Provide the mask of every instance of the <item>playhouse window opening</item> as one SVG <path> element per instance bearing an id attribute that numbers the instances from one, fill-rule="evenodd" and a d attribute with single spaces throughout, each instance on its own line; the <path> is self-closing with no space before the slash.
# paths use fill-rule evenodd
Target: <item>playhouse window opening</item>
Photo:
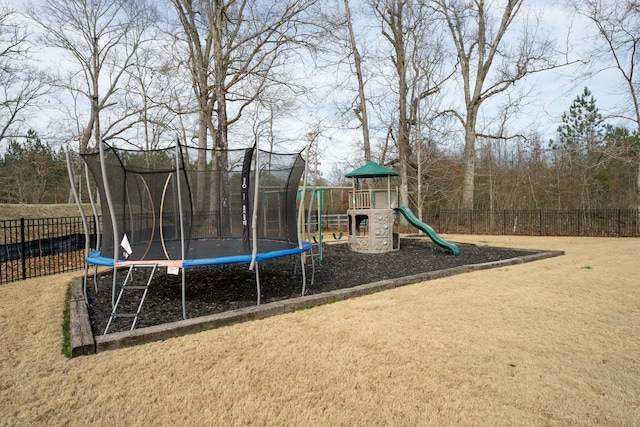
<path id="1" fill-rule="evenodd" d="M 400 244 L 399 223 L 397 219 L 397 217 L 394 221 L 393 226 L 393 249 L 399 249 L 400 245 Z"/>
<path id="2" fill-rule="evenodd" d="M 355 218 L 355 231 L 354 235 L 359 236 L 367 236 L 369 231 L 369 219 L 368 215 L 356 215 Z"/>

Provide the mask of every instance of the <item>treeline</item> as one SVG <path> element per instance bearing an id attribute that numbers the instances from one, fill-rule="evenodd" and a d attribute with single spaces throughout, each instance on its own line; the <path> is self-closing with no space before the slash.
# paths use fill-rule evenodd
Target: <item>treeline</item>
<path id="1" fill-rule="evenodd" d="M 567 147 L 550 148 L 549 142 L 538 139 L 497 140 L 489 139 L 482 140 L 478 157 L 475 195 L 475 209 L 485 210 L 538 209 L 568 210 L 579 209 L 636 209 L 635 181 L 637 174 L 637 168 L 632 160 L 635 153 L 626 148 L 627 155 L 610 155 L 607 151 L 621 141 L 637 141 L 637 136 L 631 136 L 626 129 L 614 128 L 606 146 L 587 152 L 572 150 Z M 463 177 L 462 160 L 460 155 L 451 150 L 443 150 L 436 147 L 426 147 L 423 155 L 428 158 L 422 180 L 422 209 L 463 209 L 460 190 Z M 412 162 L 410 188 L 411 206 L 417 209 L 419 202 L 417 166 Z"/>
<path id="2" fill-rule="evenodd" d="M 42 141 L 33 130 L 29 130 L 26 137 L 20 139 L 10 138 L 6 150 L 0 154 L 0 203 L 15 204 L 36 204 L 65 203 L 69 200 L 70 188 L 65 157 L 63 152 Z"/>
<path id="3" fill-rule="evenodd" d="M 584 88 L 562 116 L 562 123 L 557 130 L 557 137 L 547 142 L 534 138 L 528 139 L 517 138 L 514 142 L 481 139 L 479 152 L 478 199 L 477 209 L 546 209 L 569 210 L 578 209 L 589 210 L 594 209 L 637 208 L 638 155 L 640 147 L 637 131 L 633 131 L 606 123 L 596 104 L 595 100 L 588 88 Z"/>
<path id="4" fill-rule="evenodd" d="M 475 210 L 512 210 L 543 209 L 548 210 L 637 209 L 636 186 L 637 160 L 640 149 L 638 134 L 622 127 L 606 124 L 589 89 L 585 88 L 564 113 L 555 139 L 546 141 L 535 135 L 506 138 L 478 137 L 475 185 Z M 461 189 L 464 177 L 464 160 L 460 151 L 433 140 L 422 140 L 410 156 L 409 181 L 410 207 L 419 210 L 463 210 Z M 350 185 L 343 177 L 348 170 L 337 167 L 327 178 L 325 184 Z"/>
<path id="5" fill-rule="evenodd" d="M 555 139 L 546 142 L 535 136 L 527 138 L 523 136 L 507 139 L 480 137 L 478 141 L 475 208 L 481 210 L 506 210 L 539 209 L 549 210 L 636 209 L 636 195 L 637 159 L 640 149 L 638 134 L 621 127 L 615 127 L 605 122 L 590 91 L 586 87 L 564 114 Z M 0 203 L 59 203 L 68 201 L 70 192 L 64 153 L 42 140 L 33 130 L 29 130 L 25 138 L 11 140 L 5 152 L 0 155 Z M 463 209 L 460 189 L 463 181 L 463 159 L 459 151 L 431 140 L 422 140 L 418 146 L 421 152 L 414 151 L 409 162 L 409 203 L 412 209 L 433 210 Z M 343 176 L 348 171 L 346 166 L 335 170 L 331 176 L 319 179 L 318 184 L 351 185 Z M 331 211 L 334 204 L 338 211 L 345 202 L 345 193 L 331 193 L 326 205 Z M 422 177 L 418 186 L 418 176 Z"/>

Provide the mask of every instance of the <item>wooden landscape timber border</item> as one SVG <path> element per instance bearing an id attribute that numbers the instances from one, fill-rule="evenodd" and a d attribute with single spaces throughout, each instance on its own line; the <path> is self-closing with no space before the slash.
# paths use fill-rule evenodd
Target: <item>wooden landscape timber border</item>
<path id="1" fill-rule="evenodd" d="M 531 253 L 525 256 L 490 262 L 467 265 L 365 284 L 352 287 L 244 308 L 170 323 L 94 337 L 91 330 L 88 312 L 82 293 L 82 277 L 77 277 L 72 280 L 71 317 L 70 323 L 71 333 L 72 357 L 119 349 L 172 338 L 247 321 L 262 319 L 272 316 L 383 291 L 410 284 L 433 280 L 470 272 L 531 262 L 564 255 L 565 251 L 539 251 L 528 249 L 521 249 Z"/>
<path id="2" fill-rule="evenodd" d="M 95 340 L 91 328 L 89 316 L 86 303 L 83 294 L 83 277 L 74 277 L 72 281 L 71 298 L 69 302 L 70 306 L 70 321 L 71 343 L 72 350 L 71 355 L 72 358 L 78 356 L 91 354 L 95 353 Z"/>

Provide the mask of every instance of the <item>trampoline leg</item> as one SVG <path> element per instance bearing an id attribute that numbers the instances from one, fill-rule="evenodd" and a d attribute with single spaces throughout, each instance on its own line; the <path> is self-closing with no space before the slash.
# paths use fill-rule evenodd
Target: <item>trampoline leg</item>
<path id="1" fill-rule="evenodd" d="M 85 260 L 85 267 L 83 285 L 83 296 L 86 304 L 89 304 L 88 299 L 87 292 L 88 272 L 88 265 Z"/>
<path id="2" fill-rule="evenodd" d="M 115 299 L 117 283 L 117 268 L 115 265 L 115 260 L 114 263 L 113 273 L 112 292 L 112 309 L 115 308 L 116 304 Z"/>
<path id="3" fill-rule="evenodd" d="M 93 275 L 94 279 L 94 284 L 95 292 L 98 292 L 98 287 L 97 276 L 98 266 L 96 265 L 94 265 L 94 271 Z"/>
<path id="4" fill-rule="evenodd" d="M 261 297 L 260 280 L 259 273 L 258 262 L 256 262 L 255 265 L 256 282 L 257 294 L 257 305 L 260 305 L 261 303 Z"/>
<path id="5" fill-rule="evenodd" d="M 305 267 L 304 254 L 302 253 L 300 258 L 301 262 L 302 282 L 302 291 L 301 296 L 304 296 L 306 293 L 306 271 Z"/>
<path id="6" fill-rule="evenodd" d="M 182 280 L 181 287 L 182 285 L 181 293 L 182 299 L 183 319 L 183 320 L 187 320 L 186 309 L 185 286 L 185 270 L 186 269 L 182 268 Z"/>

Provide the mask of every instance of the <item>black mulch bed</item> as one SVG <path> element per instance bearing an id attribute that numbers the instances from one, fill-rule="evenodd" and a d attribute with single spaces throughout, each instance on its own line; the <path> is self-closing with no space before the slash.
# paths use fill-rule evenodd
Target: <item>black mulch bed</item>
<path id="1" fill-rule="evenodd" d="M 385 254 L 362 254 L 349 251 L 347 244 L 324 244 L 323 249 L 323 261 L 321 267 L 316 261 L 314 284 L 308 288 L 307 294 L 315 294 L 348 287 L 466 265 L 482 263 L 518 257 L 533 253 L 529 251 L 460 244 L 460 255 L 456 257 L 425 239 L 401 239 L 401 251 Z M 195 268 L 186 270 L 186 304 L 188 317 L 193 318 L 255 305 L 257 292 L 254 272 L 248 270 L 247 264 Z M 164 268 L 159 268 L 150 287 L 136 325 L 139 328 L 182 320 L 181 289 L 181 275 L 167 275 Z M 260 263 L 261 303 L 267 303 L 301 296 L 302 279 L 299 256 L 271 260 Z M 90 322 L 95 336 L 103 334 L 111 313 L 112 273 L 99 274 L 97 294 L 91 282 L 88 288 Z M 118 308 L 118 313 L 130 313 L 136 311 L 142 291 L 138 290 L 126 290 Z M 113 321 L 108 333 L 129 330 L 133 319 L 121 318 Z M 135 273 L 136 284 L 145 284 L 150 269 L 142 268 Z M 118 272 L 119 286 L 127 273 L 125 269 Z M 306 269 L 308 283 L 312 273 L 309 262 Z"/>

